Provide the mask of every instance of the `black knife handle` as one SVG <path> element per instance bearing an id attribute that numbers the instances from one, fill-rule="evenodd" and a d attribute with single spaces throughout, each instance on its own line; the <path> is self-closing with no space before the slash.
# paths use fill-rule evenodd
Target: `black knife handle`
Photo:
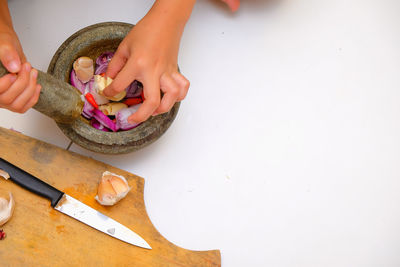
<path id="1" fill-rule="evenodd" d="M 8 162 L 0 157 L 0 169 L 6 171 L 10 176 L 10 180 L 24 188 L 32 192 L 48 199 L 51 201 L 51 206 L 55 207 L 59 200 L 60 200 L 64 193 L 60 191 L 30 174 Z"/>

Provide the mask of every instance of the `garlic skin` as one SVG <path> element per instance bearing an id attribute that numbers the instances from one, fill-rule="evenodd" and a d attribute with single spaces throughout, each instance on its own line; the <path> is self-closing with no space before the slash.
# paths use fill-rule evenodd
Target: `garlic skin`
<path id="1" fill-rule="evenodd" d="M 109 77 L 103 77 L 100 75 L 94 75 L 94 88 L 97 92 L 98 94 L 103 95 L 103 90 L 112 83 L 113 80 Z M 110 100 L 115 101 L 119 101 L 123 99 L 126 95 L 126 90 L 122 91 L 116 95 L 111 97 L 106 96 L 104 96 Z"/>
<path id="2" fill-rule="evenodd" d="M 0 170 L 0 176 L 7 180 L 10 178 L 9 174 L 5 171 L 1 169 Z"/>
<path id="3" fill-rule="evenodd" d="M 89 91 L 91 93 L 95 100 L 98 105 L 102 105 L 107 104 L 111 101 L 105 97 L 106 96 L 101 95 L 98 93 L 96 92 L 98 91 L 93 88 L 90 88 Z"/>
<path id="4" fill-rule="evenodd" d="M 129 107 L 127 105 L 123 103 L 118 103 L 114 102 L 112 103 L 107 103 L 109 104 L 99 106 L 99 109 L 106 115 L 116 115 L 119 110 Z"/>
<path id="5" fill-rule="evenodd" d="M 84 83 L 86 83 L 91 80 L 94 74 L 94 66 L 93 61 L 91 58 L 87 57 L 79 57 L 73 64 L 73 68 L 75 71 L 77 78 Z"/>
<path id="6" fill-rule="evenodd" d="M 11 217 L 13 213 L 15 204 L 14 200 L 11 193 L 9 193 L 9 201 L 8 201 L 4 198 L 0 198 L 0 226 L 4 225 Z"/>
<path id="7" fill-rule="evenodd" d="M 98 187 L 98 193 L 95 198 L 101 205 L 110 206 L 114 205 L 120 200 L 125 197 L 130 190 L 131 189 L 128 184 L 127 180 L 122 176 L 107 171 L 103 173 L 103 174 Z"/>

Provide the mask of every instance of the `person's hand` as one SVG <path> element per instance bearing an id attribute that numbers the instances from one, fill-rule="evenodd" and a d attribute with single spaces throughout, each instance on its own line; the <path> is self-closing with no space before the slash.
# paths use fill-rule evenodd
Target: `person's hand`
<path id="1" fill-rule="evenodd" d="M 10 73 L 0 78 L 0 108 L 5 108 L 14 112 L 23 113 L 36 104 L 38 100 L 41 86 L 36 83 L 38 71 L 33 69 L 30 64 L 26 62 L 26 59 L 17 36 L 13 30 L 3 25 L 0 28 L 0 60 L 3 65 Z"/>
<path id="2" fill-rule="evenodd" d="M 240 5 L 240 0 L 221 0 L 226 3 L 231 10 L 233 12 L 237 11 Z"/>
<path id="3" fill-rule="evenodd" d="M 159 0 L 155 4 L 150 12 L 135 26 L 131 30 L 119 46 L 107 69 L 106 76 L 114 79 L 112 83 L 103 91 L 106 96 L 113 96 L 124 90 L 129 84 L 135 80 L 139 81 L 143 84 L 144 96 L 144 101 L 138 110 L 129 118 L 129 122 L 139 123 L 147 119 L 151 116 L 167 112 L 171 109 L 176 102 L 184 99 L 188 91 L 189 86 L 189 82 L 183 75 L 178 72 L 177 66 L 177 62 L 180 39 L 187 19 L 188 19 L 192 8 L 193 0 Z M 178 8 L 173 7 L 179 3 Z M 178 12 L 183 12 L 183 14 L 175 14 Z M 160 88 L 163 93 L 161 98 Z"/>

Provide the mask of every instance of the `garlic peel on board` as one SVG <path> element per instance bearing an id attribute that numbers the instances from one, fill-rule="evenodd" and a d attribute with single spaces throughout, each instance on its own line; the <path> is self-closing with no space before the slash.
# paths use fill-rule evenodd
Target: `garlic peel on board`
<path id="1" fill-rule="evenodd" d="M 130 190 L 131 189 L 128 184 L 127 180 L 122 176 L 107 171 L 103 173 L 103 174 L 98 187 L 98 193 L 95 198 L 101 205 L 110 206 L 116 204 L 120 200 L 125 197 Z"/>
<path id="2" fill-rule="evenodd" d="M 9 193 L 9 201 L 8 201 L 4 198 L 0 197 L 0 226 L 4 225 L 11 217 L 13 213 L 15 204 L 14 200 L 11 193 Z"/>
<path id="3" fill-rule="evenodd" d="M 1 169 L 0 170 L 0 176 L 7 180 L 10 178 L 9 174 L 5 171 Z"/>

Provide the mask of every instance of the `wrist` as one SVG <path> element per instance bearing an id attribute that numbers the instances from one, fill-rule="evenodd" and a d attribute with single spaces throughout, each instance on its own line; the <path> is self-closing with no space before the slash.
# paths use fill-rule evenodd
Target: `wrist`
<path id="1" fill-rule="evenodd" d="M 148 16 L 159 22 L 159 27 L 166 27 L 173 28 L 181 32 L 182 32 L 190 16 L 196 0 L 157 0 L 154 4 L 148 14 Z"/>
<path id="2" fill-rule="evenodd" d="M 0 33 L 5 34 L 14 35 L 15 33 L 14 29 L 13 29 L 12 25 L 10 26 L 9 24 L 5 24 L 1 22 L 0 23 Z"/>

